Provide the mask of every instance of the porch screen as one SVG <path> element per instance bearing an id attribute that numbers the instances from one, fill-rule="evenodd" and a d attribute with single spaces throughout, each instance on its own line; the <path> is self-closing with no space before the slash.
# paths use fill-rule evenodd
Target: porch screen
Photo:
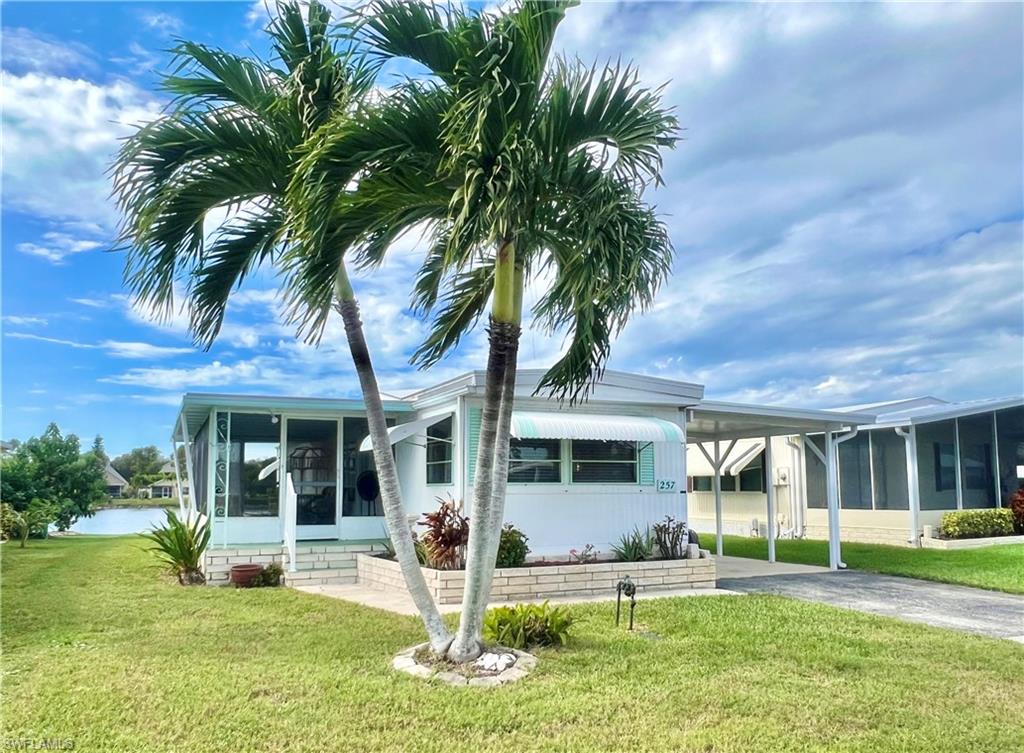
<path id="1" fill-rule="evenodd" d="M 263 479 L 259 479 L 260 472 L 268 465 L 276 461 L 279 455 L 280 423 L 274 423 L 270 414 L 231 413 L 230 434 L 228 517 L 276 517 L 278 513 L 278 472 L 272 473 Z"/>
<path id="2" fill-rule="evenodd" d="M 196 479 L 189 479 L 189 493 L 193 496 L 195 507 L 202 514 L 209 515 L 207 493 L 208 495 L 208 463 L 209 421 L 207 421 L 191 440 L 193 460 L 193 471 L 196 475 Z"/>

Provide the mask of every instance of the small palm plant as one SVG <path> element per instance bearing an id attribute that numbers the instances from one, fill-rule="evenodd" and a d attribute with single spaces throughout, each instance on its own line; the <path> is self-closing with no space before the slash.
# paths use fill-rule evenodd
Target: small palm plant
<path id="1" fill-rule="evenodd" d="M 33 499 L 27 509 L 19 511 L 8 505 L 10 509 L 6 511 L 11 523 L 12 528 L 16 531 L 19 539 L 19 547 L 24 548 L 29 537 L 34 533 L 40 533 L 45 534 L 48 526 L 53 522 L 56 516 L 56 508 L 40 499 Z"/>
<path id="2" fill-rule="evenodd" d="M 171 510 L 166 510 L 167 521 L 161 526 L 154 526 L 152 531 L 142 535 L 155 544 L 150 548 L 177 578 L 182 585 L 201 585 L 205 583 L 205 577 L 200 569 L 204 552 L 209 542 L 211 532 L 209 520 L 197 518 L 182 520 Z"/>

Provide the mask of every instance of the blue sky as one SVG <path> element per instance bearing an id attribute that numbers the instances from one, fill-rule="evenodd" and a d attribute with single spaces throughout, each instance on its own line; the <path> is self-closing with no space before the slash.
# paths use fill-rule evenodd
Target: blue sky
<path id="1" fill-rule="evenodd" d="M 666 160 L 665 186 L 653 195 L 670 228 L 677 251 L 675 272 L 653 311 L 633 321 L 614 346 L 611 367 L 705 383 L 709 397 L 780 404 L 831 406 L 923 394 L 968 399 L 1024 392 L 1024 306 L 1022 5 L 587 3 L 570 12 L 557 37 L 559 49 L 587 60 L 632 59 L 650 85 L 669 82 L 665 93 L 686 129 L 686 140 Z M 262 3 L 3 3 L 2 377 L 4 438 L 36 435 L 51 421 L 86 438 L 100 432 L 113 453 L 151 442 L 166 450 L 176 404 L 184 390 L 342 396 L 356 388 L 339 324 L 333 321 L 319 350 L 299 344 L 280 318 L 273 275 L 252 279 L 232 304 L 222 338 L 208 353 L 192 348 L 184 314 L 156 323 L 134 307 L 120 284 L 122 257 L 108 252 L 117 220 L 104 172 L 119 138 L 157 113 L 165 100 L 155 86 L 173 37 L 180 35 L 237 51 L 264 51 Z M 409 284 L 422 248 L 415 237 L 401 239 L 381 273 L 356 282 L 383 389 L 398 392 L 483 366 L 484 339 L 470 337 L 455 355 L 425 374 L 406 365 L 426 328 L 407 308 Z M 527 328 L 522 354 L 526 366 L 546 366 L 559 354 L 561 339 Z"/>

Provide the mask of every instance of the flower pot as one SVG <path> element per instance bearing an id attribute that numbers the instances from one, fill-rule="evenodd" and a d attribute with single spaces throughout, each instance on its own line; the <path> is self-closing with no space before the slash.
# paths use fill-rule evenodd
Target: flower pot
<path id="1" fill-rule="evenodd" d="M 249 587 L 253 585 L 253 581 L 261 575 L 263 569 L 261 565 L 255 564 L 242 564 L 233 566 L 230 568 L 230 582 L 237 587 Z"/>

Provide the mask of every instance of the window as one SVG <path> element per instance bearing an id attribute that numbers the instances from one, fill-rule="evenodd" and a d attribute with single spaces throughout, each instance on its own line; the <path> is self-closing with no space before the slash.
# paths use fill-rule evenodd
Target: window
<path id="1" fill-rule="evenodd" d="M 942 491 L 955 490 L 956 486 L 955 453 L 955 445 L 951 443 L 933 442 L 935 481 L 935 491 Z"/>
<path id="2" fill-rule="evenodd" d="M 870 432 L 874 480 L 874 496 L 876 510 L 907 510 L 909 506 L 907 475 L 906 443 L 903 437 L 889 429 Z"/>
<path id="3" fill-rule="evenodd" d="M 638 454 L 636 442 L 588 440 L 573 440 L 572 444 L 572 483 L 638 483 Z"/>
<path id="4" fill-rule="evenodd" d="M 996 497 L 993 458 L 993 428 L 992 413 L 980 414 L 980 415 L 961 417 L 958 422 L 960 450 L 963 508 L 990 508 L 996 506 Z"/>
<path id="5" fill-rule="evenodd" d="M 805 447 L 805 472 L 807 500 L 807 506 L 811 509 L 827 509 L 827 489 L 826 466 L 819 458 L 810 447 Z M 805 437 L 808 445 L 815 445 L 824 455 L 825 447 L 825 440 L 822 435 Z"/>
<path id="6" fill-rule="evenodd" d="M 838 451 L 839 467 L 840 502 L 842 509 L 872 509 L 870 442 L 868 432 L 862 432 L 851 439 L 839 445 Z"/>
<path id="7" fill-rule="evenodd" d="M 764 450 L 740 472 L 738 479 L 739 491 L 746 492 L 763 492 L 765 487 L 764 482 Z"/>
<path id="8" fill-rule="evenodd" d="M 509 467 L 508 482 L 513 483 L 559 483 L 561 479 L 561 441 L 556 439 L 511 439 L 510 444 Z"/>
<path id="9" fill-rule="evenodd" d="M 453 431 L 453 418 L 449 417 L 428 427 L 426 433 L 426 483 L 431 484 L 448 484 L 452 483 L 453 451 L 452 435 Z"/>
<path id="10" fill-rule="evenodd" d="M 278 513 L 278 475 L 275 471 L 263 479 L 259 478 L 261 471 L 269 464 L 278 459 L 280 426 L 274 423 L 270 414 L 233 413 L 231 414 L 230 433 L 228 515 L 232 517 L 276 517 Z M 158 493 L 163 497 L 165 487 L 161 487 Z"/>
<path id="11" fill-rule="evenodd" d="M 699 476 L 697 477 L 692 477 L 692 491 L 697 492 L 714 492 L 714 476 Z M 733 492 L 737 490 L 736 487 L 737 477 L 728 474 L 720 476 L 720 481 L 722 492 Z"/>

